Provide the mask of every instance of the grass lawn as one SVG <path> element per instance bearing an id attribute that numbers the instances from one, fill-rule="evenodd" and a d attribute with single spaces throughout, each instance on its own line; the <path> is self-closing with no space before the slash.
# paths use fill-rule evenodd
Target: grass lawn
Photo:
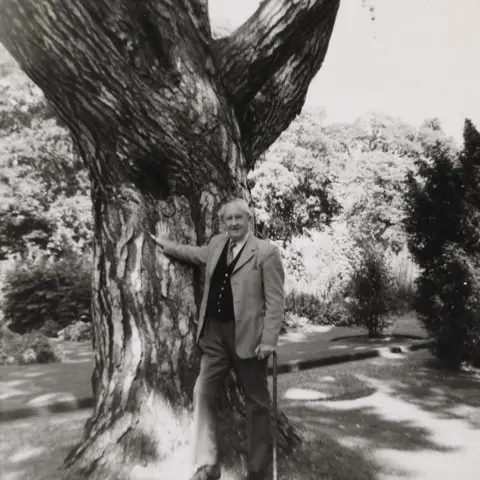
<path id="1" fill-rule="evenodd" d="M 463 480 L 475 480 L 479 478 L 480 466 L 480 374 L 454 374 L 437 369 L 426 351 L 405 356 L 393 356 L 389 358 L 381 358 L 304 372 L 302 377 L 291 374 L 283 376 L 281 388 L 283 396 L 291 398 L 284 403 L 283 411 L 294 421 L 302 425 L 312 438 L 334 438 L 344 449 L 336 449 L 337 455 L 342 456 L 347 452 L 356 451 L 359 455 L 352 476 L 344 475 L 338 467 L 343 461 L 331 466 L 325 478 L 358 480 L 369 478 L 383 480 L 403 479 L 438 480 L 456 478 Z M 326 395 L 329 391 L 341 395 L 345 393 L 346 400 L 334 401 L 309 401 L 317 392 Z M 348 399 L 350 379 L 354 375 L 359 398 Z M 365 392 L 368 386 L 377 391 L 372 394 L 361 398 L 363 380 Z M 326 464 L 331 462 L 331 452 L 325 451 L 320 454 Z M 366 474 L 366 461 L 369 469 Z"/>
<path id="2" fill-rule="evenodd" d="M 279 394 L 284 412 L 301 427 L 305 449 L 297 455 L 304 464 L 301 471 L 292 472 L 287 464 L 281 466 L 280 479 L 305 480 L 390 480 L 397 479 L 440 480 L 454 478 L 461 480 L 476 480 L 480 471 L 480 374 L 453 374 L 439 370 L 433 365 L 427 352 L 419 352 L 406 356 L 398 355 L 357 362 L 353 362 L 279 376 Z M 78 440 L 89 412 L 83 412 L 30 419 L 0 424 L 0 453 L 4 470 L 2 476 L 3 480 L 54 479 L 60 478 L 56 472 L 70 446 Z M 141 476 L 145 478 L 170 480 L 167 475 Z M 222 480 L 233 480 L 238 478 L 235 474 L 225 473 Z M 171 480 L 183 480 L 180 470 Z"/>

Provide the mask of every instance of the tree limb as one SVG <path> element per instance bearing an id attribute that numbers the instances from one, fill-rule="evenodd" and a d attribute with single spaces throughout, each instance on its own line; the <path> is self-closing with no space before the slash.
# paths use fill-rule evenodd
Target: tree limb
<path id="1" fill-rule="evenodd" d="M 265 152 L 301 111 L 311 82 L 321 67 L 325 58 L 339 7 L 339 1 L 329 3 L 329 10 L 321 22 L 317 22 L 317 29 L 303 48 L 290 56 L 280 69 L 275 72 L 264 84 L 253 100 L 246 105 L 239 119 L 242 135 L 242 144 L 248 170 L 252 169 L 255 162 L 261 154 Z"/>
<path id="2" fill-rule="evenodd" d="M 248 104 L 271 77 L 273 72 L 277 71 L 294 56 L 298 56 L 298 53 L 315 33 L 325 18 L 331 15 L 332 10 L 337 11 L 340 0 L 265 0 L 248 20 L 228 37 L 217 40 L 216 51 L 225 86 L 235 107 Z"/>
<path id="3" fill-rule="evenodd" d="M 42 90 L 75 136 L 88 143 L 91 158 L 97 158 L 95 151 L 109 152 L 105 161 L 96 161 L 94 171 L 104 184 L 127 181 L 138 183 L 150 179 L 159 185 L 163 182 L 175 187 L 200 190 L 202 181 L 215 173 L 218 184 L 232 186 L 243 162 L 240 144 L 240 133 L 233 111 L 224 98 L 224 92 L 217 88 L 214 57 L 211 53 L 211 36 L 205 0 L 115 0 L 79 0 L 68 2 L 61 0 L 0 0 L 0 40 L 19 63 L 21 67 Z M 203 174 L 194 174 L 199 168 Z"/>
<path id="4" fill-rule="evenodd" d="M 210 21 L 208 13 L 208 0 L 184 0 L 186 10 L 190 18 L 195 26 L 197 31 L 202 35 L 206 43 L 210 44 L 212 39 L 212 35 Z"/>

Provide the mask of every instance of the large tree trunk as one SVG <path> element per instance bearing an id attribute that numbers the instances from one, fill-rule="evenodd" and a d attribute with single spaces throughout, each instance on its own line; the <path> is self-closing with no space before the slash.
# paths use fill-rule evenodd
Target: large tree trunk
<path id="1" fill-rule="evenodd" d="M 95 218 L 93 296 L 95 367 L 92 379 L 95 406 L 81 443 L 68 457 L 69 478 L 83 476 L 93 479 L 154 478 L 183 478 L 177 464 L 167 461 L 174 451 L 180 452 L 188 437 L 189 410 L 198 361 L 194 343 L 197 311 L 201 294 L 202 272 L 164 257 L 147 235 L 165 227 L 175 241 L 203 245 L 219 228 L 216 213 L 219 205 L 229 194 L 249 198 L 246 182 L 247 171 L 301 110 L 310 81 L 323 63 L 340 0 L 266 0 L 245 24 L 226 38 L 213 40 L 205 0 L 115 0 L 0 0 L 0 40 L 45 94 L 67 126 L 91 173 L 93 210 Z M 241 443 L 232 422 L 242 417 L 243 401 L 233 377 L 224 404 L 226 444 L 237 450 Z M 286 453 L 298 440 L 285 417 L 281 417 L 281 447 Z"/>

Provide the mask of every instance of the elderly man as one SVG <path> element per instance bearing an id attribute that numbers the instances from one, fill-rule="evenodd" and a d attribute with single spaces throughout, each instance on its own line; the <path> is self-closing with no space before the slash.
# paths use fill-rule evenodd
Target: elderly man
<path id="1" fill-rule="evenodd" d="M 198 325 L 197 340 L 202 356 L 199 376 L 194 387 L 194 458 L 198 468 L 191 480 L 208 480 L 221 478 L 217 449 L 215 414 L 215 401 L 231 368 L 235 368 L 246 395 L 247 417 L 247 441 L 249 480 L 265 480 L 270 460 L 270 401 L 267 377 L 268 357 L 276 347 L 284 313 L 284 272 L 279 250 L 273 244 L 255 237 L 249 230 L 250 212 L 247 201 L 236 198 L 225 203 L 218 213 L 226 228 L 226 234 L 215 235 L 206 247 L 180 245 L 162 238 L 152 237 L 167 256 L 190 263 L 206 266 L 206 278 Z"/>

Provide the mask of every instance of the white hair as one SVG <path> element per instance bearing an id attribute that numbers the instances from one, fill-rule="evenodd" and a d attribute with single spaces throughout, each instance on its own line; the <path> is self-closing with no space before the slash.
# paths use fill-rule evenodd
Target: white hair
<path id="1" fill-rule="evenodd" d="M 225 202 L 220 208 L 218 212 L 218 215 L 221 221 L 222 220 L 224 219 L 224 213 L 227 206 L 230 205 L 234 204 L 240 207 L 241 211 L 246 214 L 249 219 L 252 218 L 252 213 L 248 203 L 245 199 L 237 197 L 234 197 Z"/>

